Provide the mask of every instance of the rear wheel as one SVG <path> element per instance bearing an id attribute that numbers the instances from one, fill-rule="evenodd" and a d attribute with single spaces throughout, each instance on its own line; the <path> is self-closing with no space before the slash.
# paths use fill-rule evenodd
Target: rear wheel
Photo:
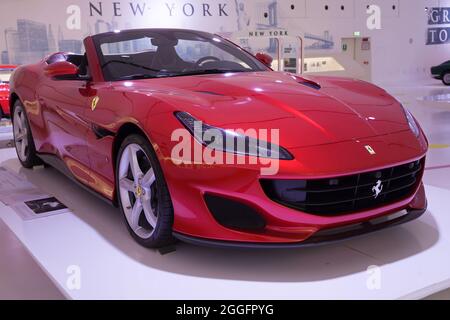
<path id="1" fill-rule="evenodd" d="M 126 223 L 130 233 L 137 242 L 145 247 L 154 248 L 158 248 L 172 244 L 175 240 L 172 236 L 173 216 L 173 208 L 169 192 L 161 169 L 156 154 L 148 141 L 143 137 L 139 135 L 131 135 L 124 140 L 119 151 L 116 163 L 116 187 L 119 206 L 125 218 Z"/>
<path id="2" fill-rule="evenodd" d="M 40 165 L 42 162 L 37 156 L 34 142 L 25 110 L 20 101 L 19 100 L 14 104 L 13 123 L 13 127 L 14 143 L 17 155 L 23 167 L 27 168 L 31 168 L 36 165 Z"/>
<path id="3" fill-rule="evenodd" d="M 446 72 L 442 77 L 442 81 L 445 85 L 449 86 L 450 84 L 450 72 Z"/>

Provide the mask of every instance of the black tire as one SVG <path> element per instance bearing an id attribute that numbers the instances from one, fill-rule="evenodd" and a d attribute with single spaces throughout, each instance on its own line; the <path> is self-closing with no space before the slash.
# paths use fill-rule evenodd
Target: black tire
<path id="1" fill-rule="evenodd" d="M 127 137 L 122 143 L 117 156 L 115 172 L 116 188 L 118 204 L 129 232 L 136 242 L 145 247 L 150 248 L 159 248 L 171 245 L 176 241 L 172 234 L 173 234 L 173 230 L 174 212 L 172 202 L 162 170 L 155 152 L 152 146 L 144 136 L 134 134 Z M 157 213 L 157 223 L 150 238 L 143 238 L 134 232 L 126 217 L 119 190 L 119 172 L 120 160 L 126 148 L 132 144 L 136 144 L 140 146 L 149 160 L 156 177 L 156 186 L 157 206 L 155 210 Z"/>
<path id="2" fill-rule="evenodd" d="M 12 118 L 14 138 L 14 144 L 18 158 L 22 166 L 26 168 L 32 168 L 35 166 L 43 164 L 38 156 L 36 150 L 34 141 L 25 109 L 22 104 L 20 100 L 17 100 L 14 105 L 11 116 Z M 25 152 L 25 157 L 20 156 L 16 141 L 16 134 L 14 117 L 20 112 L 22 113 L 25 120 L 25 124 L 27 131 L 26 137 L 28 142 L 28 146 Z"/>
<path id="3" fill-rule="evenodd" d="M 445 72 L 442 76 L 442 81 L 444 85 L 449 86 L 450 86 L 450 71 Z"/>

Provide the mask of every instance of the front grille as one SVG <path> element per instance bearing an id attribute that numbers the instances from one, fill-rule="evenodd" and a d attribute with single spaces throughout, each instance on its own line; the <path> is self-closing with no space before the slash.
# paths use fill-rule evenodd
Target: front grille
<path id="1" fill-rule="evenodd" d="M 261 180 L 261 184 L 267 196 L 278 203 L 307 213 L 328 216 L 351 213 L 374 208 L 396 202 L 410 196 L 416 191 L 421 179 L 424 168 L 425 158 L 402 165 L 380 170 L 353 175 L 333 178 L 302 180 Z"/>

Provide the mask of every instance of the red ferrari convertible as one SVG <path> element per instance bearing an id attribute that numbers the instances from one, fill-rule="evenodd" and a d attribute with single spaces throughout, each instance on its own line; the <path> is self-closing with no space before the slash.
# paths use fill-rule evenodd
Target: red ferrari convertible
<path id="1" fill-rule="evenodd" d="M 13 120 L 15 145 L 20 162 L 28 168 L 45 163 L 57 168 L 77 182 L 121 209 L 131 235 L 141 244 L 150 248 L 170 245 L 175 239 L 206 245 L 273 248 L 312 245 L 359 235 L 413 220 L 425 212 L 427 204 L 422 179 L 428 142 L 418 123 L 408 110 L 384 90 L 363 81 L 329 77 L 303 77 L 271 71 L 268 56 L 263 54 L 254 56 L 225 39 L 205 32 L 173 29 L 144 29 L 106 33 L 88 37 L 84 41 L 86 54 L 55 53 L 36 64 L 18 67 L 11 79 L 10 107 Z"/>
<path id="2" fill-rule="evenodd" d="M 9 115 L 10 108 L 9 107 L 9 92 L 10 94 L 9 82 L 11 74 L 16 67 L 17 66 L 7 65 L 0 65 L 0 119 L 4 117 Z"/>

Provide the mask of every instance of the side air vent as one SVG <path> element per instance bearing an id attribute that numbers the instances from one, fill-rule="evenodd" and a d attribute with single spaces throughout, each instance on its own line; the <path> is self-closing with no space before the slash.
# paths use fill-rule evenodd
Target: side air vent
<path id="1" fill-rule="evenodd" d="M 300 78 L 299 84 L 301 84 L 305 86 L 309 87 L 316 90 L 320 90 L 321 88 L 321 87 L 318 83 L 302 78 Z"/>
<path id="2" fill-rule="evenodd" d="M 266 223 L 262 216 L 252 208 L 242 203 L 233 200 L 209 194 L 206 194 L 204 198 L 208 208 L 218 223 L 225 227 L 232 229 L 237 229 L 255 231 L 260 231 L 264 229 L 266 225 Z"/>
<path id="3" fill-rule="evenodd" d="M 223 96 L 222 94 L 210 91 L 194 91 L 196 92 L 206 94 L 219 96 Z"/>
<path id="4" fill-rule="evenodd" d="M 99 140 L 104 138 L 110 136 L 114 137 L 115 136 L 114 132 L 108 130 L 99 126 L 93 124 L 92 126 L 92 130 L 94 133 L 97 139 L 99 139 Z"/>

